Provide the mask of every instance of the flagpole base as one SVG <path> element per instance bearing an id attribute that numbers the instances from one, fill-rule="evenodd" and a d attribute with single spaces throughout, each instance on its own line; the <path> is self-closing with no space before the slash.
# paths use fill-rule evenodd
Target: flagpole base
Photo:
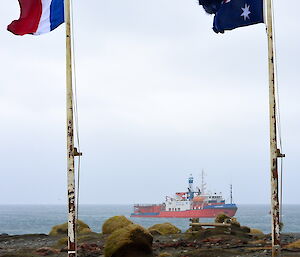
<path id="1" fill-rule="evenodd" d="M 272 247 L 272 257 L 280 257 L 281 255 L 281 249 L 280 245 L 275 245 L 273 246 Z"/>

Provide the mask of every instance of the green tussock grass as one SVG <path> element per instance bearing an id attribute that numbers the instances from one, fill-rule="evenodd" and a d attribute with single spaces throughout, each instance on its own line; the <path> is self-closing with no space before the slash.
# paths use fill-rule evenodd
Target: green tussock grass
<path id="1" fill-rule="evenodd" d="M 58 225 L 54 226 L 53 226 L 49 234 L 51 236 L 67 235 L 68 228 L 68 224 L 66 223 Z M 87 224 L 80 220 L 77 220 L 77 230 L 78 234 L 84 234 L 92 232 L 90 228 Z"/>
<path id="2" fill-rule="evenodd" d="M 105 257 L 118 256 L 134 256 L 136 251 L 138 251 L 142 254 L 139 256 L 143 256 L 143 253 L 148 254 L 152 253 L 152 244 L 153 238 L 149 232 L 145 229 L 139 225 L 132 224 L 122 228 L 114 231 L 107 239 L 104 250 Z"/>
<path id="3" fill-rule="evenodd" d="M 222 213 L 218 214 L 215 218 L 215 222 L 218 223 L 223 223 L 226 219 L 230 219 L 230 217 L 224 213 Z"/>
<path id="4" fill-rule="evenodd" d="M 156 224 L 152 226 L 149 228 L 148 229 L 150 232 L 151 234 L 151 231 L 158 231 L 161 235 L 176 234 L 181 233 L 181 230 L 177 228 L 177 227 L 170 223 L 164 223 L 160 224 Z"/>
<path id="5" fill-rule="evenodd" d="M 291 243 L 286 246 L 288 248 L 296 248 L 300 249 L 300 240 L 298 240 L 296 241 Z"/>
<path id="6" fill-rule="evenodd" d="M 125 227 L 129 225 L 133 224 L 133 222 L 129 220 L 124 216 L 114 216 L 105 221 L 103 225 L 102 226 L 102 233 L 105 234 L 110 234 L 114 232 L 114 231 Z"/>
<path id="7" fill-rule="evenodd" d="M 84 235 L 78 236 L 77 240 L 78 240 L 79 243 L 94 241 L 99 239 L 104 235 L 100 234 L 97 233 L 93 232 L 91 232 L 93 233 L 89 233 Z"/>
<path id="8" fill-rule="evenodd" d="M 264 234 L 261 230 L 253 228 L 251 228 L 250 231 L 251 234 L 255 234 L 264 235 Z"/>

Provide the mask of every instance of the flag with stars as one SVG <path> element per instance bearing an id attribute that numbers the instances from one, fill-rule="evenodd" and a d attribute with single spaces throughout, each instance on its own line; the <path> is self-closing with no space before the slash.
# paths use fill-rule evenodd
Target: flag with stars
<path id="1" fill-rule="evenodd" d="M 213 30 L 217 33 L 224 33 L 225 30 L 231 30 L 236 28 L 255 24 L 264 22 L 263 7 L 263 0 L 224 0 L 219 8 L 216 13 L 214 19 Z"/>

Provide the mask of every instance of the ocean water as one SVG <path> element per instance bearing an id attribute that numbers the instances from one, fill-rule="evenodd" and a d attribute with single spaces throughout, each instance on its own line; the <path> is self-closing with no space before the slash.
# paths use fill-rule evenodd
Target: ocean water
<path id="1" fill-rule="evenodd" d="M 0 205 L 0 233 L 6 233 L 12 235 L 20 234 L 43 233 L 49 233 L 52 226 L 66 222 L 67 216 L 67 207 L 62 205 Z M 132 205 L 79 205 L 79 218 L 89 225 L 94 232 L 101 232 L 101 228 L 104 221 L 110 217 L 117 215 L 124 215 L 129 218 L 132 208 Z M 239 222 L 244 225 L 262 230 L 265 233 L 270 233 L 271 229 L 271 216 L 269 215 L 270 205 L 238 205 L 238 211 L 236 215 Z M 300 232 L 300 205 L 283 205 L 283 221 L 284 225 L 283 232 Z M 143 226 L 148 227 L 154 224 L 168 222 L 172 223 L 184 231 L 189 228 L 189 223 L 188 219 L 170 218 L 130 218 L 134 222 Z M 212 221 L 212 219 L 201 219 L 201 221 L 206 222 Z"/>

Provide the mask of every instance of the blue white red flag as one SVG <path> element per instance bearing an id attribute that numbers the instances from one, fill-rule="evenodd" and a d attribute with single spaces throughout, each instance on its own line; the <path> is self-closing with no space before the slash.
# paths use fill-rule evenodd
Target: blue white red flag
<path id="1" fill-rule="evenodd" d="M 199 4 L 203 6 L 206 12 L 210 14 L 215 14 L 214 19 L 213 30 L 217 33 L 224 33 L 225 30 L 231 30 L 240 27 L 247 26 L 255 24 L 264 22 L 263 8 L 263 4 L 264 0 L 199 0 Z"/>
<path id="2" fill-rule="evenodd" d="M 30 34 L 38 35 L 46 33 L 52 31 L 64 22 L 64 0 L 19 0 L 20 7 L 21 11 L 19 19 L 12 22 L 7 28 L 11 32 L 17 35 L 21 35 Z"/>

